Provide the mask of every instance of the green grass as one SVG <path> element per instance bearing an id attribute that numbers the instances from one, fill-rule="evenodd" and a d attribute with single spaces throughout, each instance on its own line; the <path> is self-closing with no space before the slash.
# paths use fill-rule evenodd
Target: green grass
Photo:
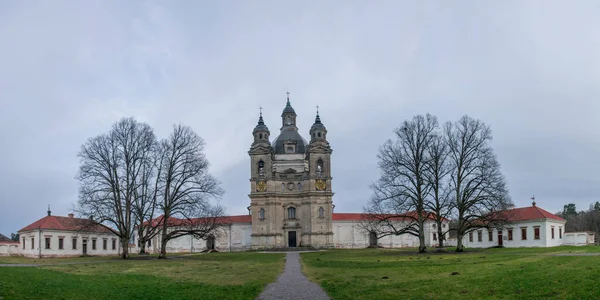
<path id="1" fill-rule="evenodd" d="M 21 256 L 0 256 L 0 264 L 51 264 L 69 262 L 87 262 L 113 260 L 117 260 L 121 258 L 114 256 L 93 256 L 81 257 L 59 258 L 29 258 Z"/>
<path id="2" fill-rule="evenodd" d="M 559 253 L 600 253 L 600 247 L 582 247 L 526 248 L 476 250 L 464 253 L 437 253 L 417 254 L 415 249 L 385 249 L 339 250 L 302 254 L 303 270 L 311 280 L 321 285 L 333 299 L 553 299 L 600 299 L 600 256 L 554 256 Z M 457 271 L 459 275 L 450 275 Z"/>
<path id="3" fill-rule="evenodd" d="M 284 266 L 283 254 L 245 253 L 211 253 L 207 254 L 175 257 L 167 260 L 116 260 L 86 264 L 57 265 L 38 267 L 0 267 L 0 298 L 5 299 L 140 299 L 255 299 L 266 285 L 276 280 Z M 77 261 L 78 257 L 71 260 Z"/>

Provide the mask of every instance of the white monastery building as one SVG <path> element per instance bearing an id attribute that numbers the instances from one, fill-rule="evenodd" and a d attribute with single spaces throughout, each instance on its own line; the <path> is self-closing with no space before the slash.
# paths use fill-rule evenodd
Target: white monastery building
<path id="1" fill-rule="evenodd" d="M 52 216 L 50 210 L 48 210 L 48 215 L 42 218 L 18 231 L 19 235 L 19 254 L 28 257 L 63 257 L 89 255 L 118 255 L 120 252 L 120 244 L 116 236 L 105 226 L 96 224 L 89 219 L 75 218 L 73 214 L 69 214 L 67 217 L 57 216 Z"/>
<path id="2" fill-rule="evenodd" d="M 464 247 L 483 248 L 498 246 L 509 247 L 550 247 L 563 245 L 565 238 L 565 226 L 566 220 L 547 211 L 537 206 L 534 200 L 532 206 L 510 209 L 502 213 L 506 216 L 506 223 L 502 227 L 489 229 L 477 229 L 469 232 L 463 238 L 463 243 Z"/>

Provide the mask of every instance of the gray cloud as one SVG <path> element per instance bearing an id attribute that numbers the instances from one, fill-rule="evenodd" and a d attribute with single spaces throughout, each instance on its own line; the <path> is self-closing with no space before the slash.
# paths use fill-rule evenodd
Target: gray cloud
<path id="1" fill-rule="evenodd" d="M 5 46 L 0 49 L 0 159 L 0 232 L 8 235 L 44 215 L 48 203 L 55 214 L 66 215 L 77 198 L 77 152 L 85 139 L 108 130 L 113 122 L 124 116 L 133 116 L 152 125 L 159 136 L 165 136 L 176 122 L 192 126 L 207 142 L 206 154 L 227 192 L 222 201 L 232 214 L 247 214 L 249 163 L 247 152 L 260 105 L 264 107 L 265 120 L 272 133 L 279 132 L 279 116 L 285 104 L 285 91 L 289 90 L 304 137 L 313 121 L 317 104 L 331 141 L 336 211 L 359 212 L 370 193 L 369 184 L 378 177 L 376 150 L 402 121 L 420 113 L 433 113 L 443 122 L 467 114 L 482 119 L 492 127 L 496 151 L 516 205 L 528 205 L 534 193 L 540 206 L 554 212 L 573 201 L 581 210 L 600 197 L 600 177 L 595 169 L 600 163 L 600 101 L 600 21 L 595 17 L 600 5 L 597 1 L 491 2 L 448 3 L 444 2 L 340 1 L 284 3 L 269 1 L 188 2 L 167 6 L 153 2 L 89 1 L 31 1 L 0 3 L 0 38 Z"/>

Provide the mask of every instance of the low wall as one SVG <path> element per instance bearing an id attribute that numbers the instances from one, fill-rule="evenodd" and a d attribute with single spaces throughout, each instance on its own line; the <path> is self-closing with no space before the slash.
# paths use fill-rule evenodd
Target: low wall
<path id="1" fill-rule="evenodd" d="M 595 237 L 593 232 L 565 232 L 564 235 L 564 245 L 576 246 L 593 245 L 595 244 Z"/>
<path id="2" fill-rule="evenodd" d="M 21 245 L 17 242 L 0 242 L 0 256 L 4 256 L 19 255 L 19 245 Z"/>

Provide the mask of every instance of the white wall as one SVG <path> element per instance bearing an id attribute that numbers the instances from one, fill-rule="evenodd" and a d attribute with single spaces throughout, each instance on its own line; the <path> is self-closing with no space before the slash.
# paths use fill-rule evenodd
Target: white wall
<path id="1" fill-rule="evenodd" d="M 564 234 L 564 244 L 566 245 L 579 246 L 587 245 L 591 245 L 595 244 L 595 237 L 593 232 L 569 232 Z"/>
<path id="2" fill-rule="evenodd" d="M 7 242 L 0 242 L 0 256 L 4 256 L 17 255 L 19 254 L 19 243 Z"/>
<path id="3" fill-rule="evenodd" d="M 32 231 L 20 232 L 20 240 L 19 251 L 21 255 L 29 257 L 57 257 L 78 256 L 83 255 L 83 242 L 87 240 L 87 255 L 119 255 L 120 244 L 117 236 L 111 233 L 96 233 L 72 231 L 44 230 L 34 230 Z M 50 238 L 50 248 L 46 249 L 45 239 Z M 63 248 L 59 250 L 59 239 L 63 238 Z M 76 249 L 73 249 L 73 239 L 77 240 Z M 93 240 L 96 240 L 96 249 L 93 248 Z M 112 248 L 112 241 L 115 240 L 115 249 Z M 106 240 L 106 249 L 104 249 L 103 240 Z M 23 247 L 23 241 L 25 241 L 25 245 Z M 32 246 L 32 238 L 33 240 L 33 249 Z"/>

